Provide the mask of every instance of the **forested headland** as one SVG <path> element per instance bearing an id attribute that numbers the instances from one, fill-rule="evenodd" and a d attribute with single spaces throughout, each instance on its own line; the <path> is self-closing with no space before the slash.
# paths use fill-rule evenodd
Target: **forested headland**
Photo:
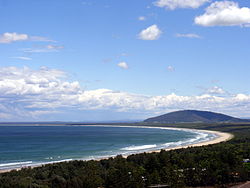
<path id="1" fill-rule="evenodd" d="M 154 126 L 168 126 L 222 131 L 231 133 L 236 136 L 230 141 L 212 145 L 167 151 L 162 150 L 160 153 L 145 153 L 133 155 L 126 158 L 120 156 L 99 161 L 74 161 L 45 165 L 40 167 L 23 169 L 19 171 L 14 170 L 10 172 L 0 174 L 0 188 L 14 187 L 27 188 L 25 187 L 44 188 L 68 188 L 72 187 L 76 188 L 84 187 L 88 188 L 107 187 L 113 187 L 126 188 L 130 187 L 141 188 L 159 184 L 168 187 L 192 187 L 203 186 L 228 187 L 239 182 L 244 182 L 250 179 L 250 165 L 249 161 L 250 155 L 250 124 L 246 123 L 231 123 L 229 124 L 183 124 L 169 125 L 157 124 Z"/>

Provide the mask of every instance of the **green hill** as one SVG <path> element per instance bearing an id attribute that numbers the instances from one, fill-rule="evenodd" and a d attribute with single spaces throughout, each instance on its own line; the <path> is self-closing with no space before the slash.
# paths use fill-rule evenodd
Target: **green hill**
<path id="1" fill-rule="evenodd" d="M 218 113 L 207 111 L 187 110 L 182 110 L 184 111 L 178 111 L 169 113 L 155 117 L 154 117 L 144 120 L 144 122 L 155 123 L 220 123 L 224 122 L 228 123 L 247 122 L 249 122 L 249 120 L 242 119 L 238 118 L 236 118 L 226 115 Z"/>

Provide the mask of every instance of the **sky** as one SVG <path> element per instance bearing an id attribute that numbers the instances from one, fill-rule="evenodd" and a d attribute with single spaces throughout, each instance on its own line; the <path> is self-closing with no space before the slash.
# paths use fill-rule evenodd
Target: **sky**
<path id="1" fill-rule="evenodd" d="M 238 117 L 250 117 L 250 78 L 249 74 L 250 66 L 250 2 L 245 0 L 234 1 L 194 0 L 75 0 L 0 0 L 0 121 L 100 121 L 139 120 L 177 110 L 192 109 L 214 111 Z"/>

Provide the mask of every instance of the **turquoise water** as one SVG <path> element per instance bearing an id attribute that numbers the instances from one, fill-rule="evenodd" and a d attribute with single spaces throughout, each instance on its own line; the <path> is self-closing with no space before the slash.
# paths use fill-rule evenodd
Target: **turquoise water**
<path id="1" fill-rule="evenodd" d="M 202 132 L 194 131 L 173 130 L 153 128 L 133 127 L 98 126 L 0 126 L 0 170 L 18 168 L 28 166 L 35 166 L 41 164 L 78 159 L 89 160 L 118 155 L 119 154 L 126 155 L 165 148 L 191 144 L 212 139 L 216 136 L 215 135 Z"/>

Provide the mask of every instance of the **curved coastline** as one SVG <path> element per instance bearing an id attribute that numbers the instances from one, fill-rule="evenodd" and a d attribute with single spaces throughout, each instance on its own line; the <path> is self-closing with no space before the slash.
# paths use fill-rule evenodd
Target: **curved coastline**
<path id="1" fill-rule="evenodd" d="M 225 142 L 231 140 L 234 136 L 233 134 L 219 131 L 204 130 L 198 129 L 181 128 L 165 127 L 160 127 L 142 126 L 132 126 L 106 125 L 93 125 L 96 126 L 104 126 L 122 127 L 141 128 L 151 128 L 160 129 L 175 130 L 200 133 L 205 133 L 217 135 L 216 136 L 212 138 L 214 139 L 199 142 L 197 143 L 193 143 L 185 145 L 170 147 L 154 150 L 156 149 L 153 149 L 145 152 L 147 153 L 160 152 L 161 150 L 165 150 L 167 151 L 171 150 L 182 149 L 190 147 L 196 147 L 209 145 L 213 144 L 217 144 L 223 142 Z M 107 159 L 114 156 L 109 156 L 111 157 L 102 157 L 95 160 L 98 160 Z M 136 154 L 143 153 L 146 151 L 141 151 L 143 152 L 139 152 L 133 153 Z M 121 155 L 125 158 L 132 154 L 128 154 L 130 155 Z"/>
<path id="2" fill-rule="evenodd" d="M 128 154 L 121 154 L 125 158 L 129 156 L 129 155 L 142 153 L 147 152 L 145 153 L 159 152 L 162 150 L 166 150 L 166 151 L 179 149 L 191 147 L 206 146 L 204 145 L 216 144 L 222 142 L 228 141 L 234 137 L 232 134 L 223 132 L 206 130 L 194 129 L 182 128 L 164 127 L 160 127 L 140 126 L 132 126 L 112 125 L 94 125 L 92 126 L 109 127 L 120 127 L 141 128 L 162 129 L 172 130 L 176 130 L 190 132 L 201 133 L 199 134 L 205 133 L 215 135 L 217 135 L 211 138 L 213 139 L 205 140 L 195 143 L 187 143 L 183 145 L 171 146 L 167 146 L 164 148 L 157 149 L 155 148 L 145 150 L 133 152 Z M 58 163 L 67 161 L 71 161 L 72 159 L 69 159 L 71 160 L 51 161 L 53 162 L 41 163 L 36 165 L 24 167 L 23 168 L 31 167 L 32 168 L 37 167 L 48 164 Z M 110 158 L 119 155 L 119 154 L 117 154 L 113 156 L 107 156 L 85 159 L 73 159 L 74 160 L 82 160 L 86 161 L 91 160 L 101 160 Z M 16 168 L 12 169 L 0 170 L 0 173 L 8 172 L 12 170 L 19 170 L 22 168 Z M 83 125 L 76 125 L 79 126 L 85 126 Z"/>
<path id="3" fill-rule="evenodd" d="M 209 145 L 213 144 L 217 144 L 223 142 L 225 142 L 231 140 L 234 136 L 234 135 L 229 133 L 217 131 L 202 130 L 196 129 L 189 129 L 192 130 L 208 133 L 217 135 L 218 136 L 211 140 L 210 140 L 197 143 L 181 146 L 179 146 L 163 149 L 167 151 L 172 150 L 181 149 L 191 147 L 196 147 Z M 160 152 L 160 150 L 156 150 L 154 151 L 150 151 L 153 152 Z"/>

